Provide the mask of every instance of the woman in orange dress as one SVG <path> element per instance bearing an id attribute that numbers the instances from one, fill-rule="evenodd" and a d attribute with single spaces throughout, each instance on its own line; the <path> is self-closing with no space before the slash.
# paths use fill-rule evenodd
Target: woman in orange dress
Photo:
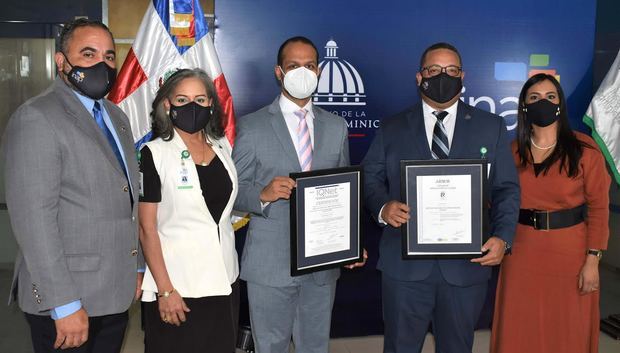
<path id="1" fill-rule="evenodd" d="M 571 353 L 598 352 L 599 326 L 599 277 L 598 264 L 608 239 L 609 196 L 610 179 L 602 155 L 591 138 L 584 134 L 571 131 L 569 126 L 564 95 L 558 82 L 552 75 L 536 74 L 526 82 L 520 94 L 517 138 L 512 145 L 521 187 L 521 210 L 511 255 L 504 258 L 498 286 L 491 341 L 491 353 Z"/>

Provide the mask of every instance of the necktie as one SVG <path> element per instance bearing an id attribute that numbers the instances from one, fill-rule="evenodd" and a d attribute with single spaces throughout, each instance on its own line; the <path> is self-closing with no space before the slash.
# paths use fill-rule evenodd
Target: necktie
<path id="1" fill-rule="evenodd" d="M 99 127 L 102 131 L 104 135 L 107 139 L 126 177 L 127 177 L 127 173 L 125 169 L 123 160 L 115 140 L 111 132 L 107 126 L 104 120 L 102 110 L 101 112 L 101 107 L 99 102 L 95 101 L 93 109 L 93 115 Z"/>
<path id="2" fill-rule="evenodd" d="M 433 114 L 437 119 L 433 132 L 432 145 L 431 151 L 433 159 L 447 159 L 449 154 L 449 144 L 446 130 L 443 124 L 443 120 L 449 113 L 445 111 L 434 111 Z"/>
<path id="3" fill-rule="evenodd" d="M 312 157 L 312 148 L 310 134 L 308 126 L 306 120 L 307 110 L 303 109 L 294 112 L 295 116 L 299 118 L 299 122 L 297 130 L 297 138 L 298 142 L 297 147 L 297 152 L 299 161 L 302 171 L 308 171 L 311 169 Z"/>

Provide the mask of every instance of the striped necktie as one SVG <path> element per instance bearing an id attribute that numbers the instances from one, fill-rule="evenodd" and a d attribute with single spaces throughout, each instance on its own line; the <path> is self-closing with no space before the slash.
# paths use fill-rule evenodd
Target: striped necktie
<path id="1" fill-rule="evenodd" d="M 301 109 L 294 112 L 295 116 L 299 119 L 299 123 L 297 129 L 297 153 L 302 172 L 308 171 L 311 169 L 312 159 L 312 147 L 309 129 L 306 121 L 307 109 Z"/>
<path id="2" fill-rule="evenodd" d="M 449 154 L 449 144 L 446 130 L 443 124 L 443 120 L 449 113 L 445 111 L 434 111 L 433 114 L 437 119 L 433 132 L 432 145 L 431 151 L 433 159 L 447 159 Z"/>

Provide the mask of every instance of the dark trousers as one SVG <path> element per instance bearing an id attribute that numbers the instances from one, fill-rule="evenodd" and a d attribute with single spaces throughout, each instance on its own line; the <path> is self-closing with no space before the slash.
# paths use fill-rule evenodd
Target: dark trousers
<path id="1" fill-rule="evenodd" d="M 454 286 L 446 282 L 437 263 L 435 265 L 429 277 L 421 281 L 400 281 L 389 277 L 389 274 L 383 274 L 382 281 L 383 307 L 385 328 L 384 347 L 384 353 L 421 352 L 426 334 L 431 323 L 435 339 L 436 353 L 460 353 L 471 352 L 473 344 L 474 330 L 485 300 L 487 288 L 487 282 L 465 287 Z"/>
<path id="2" fill-rule="evenodd" d="M 128 311 L 117 314 L 94 317 L 89 317 L 89 333 L 88 340 L 80 347 L 62 350 L 53 348 L 56 337 L 56 329 L 54 320 L 47 316 L 42 316 L 25 313 L 26 318 L 31 330 L 31 335 L 34 351 L 36 353 L 60 352 L 73 353 L 116 353 L 120 351 L 128 321 Z"/>

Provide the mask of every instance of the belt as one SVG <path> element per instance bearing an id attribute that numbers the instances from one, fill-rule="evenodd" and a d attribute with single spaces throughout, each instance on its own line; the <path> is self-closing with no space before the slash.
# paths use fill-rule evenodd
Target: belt
<path id="1" fill-rule="evenodd" d="M 580 223 L 585 220 L 586 212 L 586 205 L 580 205 L 580 206 L 570 209 L 551 211 L 527 209 L 520 209 L 519 216 L 519 223 L 531 226 L 535 229 L 540 230 L 547 231 L 551 229 L 556 229 L 569 227 Z"/>

